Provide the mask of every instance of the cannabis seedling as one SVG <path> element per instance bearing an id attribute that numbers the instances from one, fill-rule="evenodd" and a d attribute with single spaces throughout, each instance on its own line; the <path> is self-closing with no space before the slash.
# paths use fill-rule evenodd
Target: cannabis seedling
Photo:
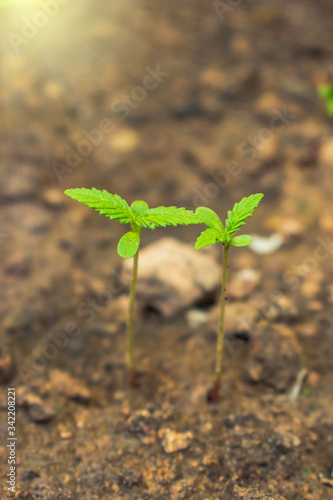
<path id="1" fill-rule="evenodd" d="M 197 208 L 196 213 L 201 222 L 206 224 L 209 227 L 196 239 L 195 248 L 197 250 L 215 243 L 221 242 L 223 246 L 223 262 L 222 289 L 220 307 L 220 319 L 217 340 L 216 367 L 216 376 L 214 385 L 208 398 L 212 401 L 217 401 L 222 377 L 223 344 L 224 334 L 225 302 L 227 298 L 228 258 L 230 246 L 241 247 L 246 246 L 251 243 L 252 237 L 248 235 L 233 236 L 245 223 L 246 220 L 250 217 L 264 195 L 260 193 L 243 198 L 240 202 L 235 204 L 232 211 L 228 211 L 228 217 L 224 226 L 217 214 L 212 210 L 206 207 L 201 207 Z"/>
<path id="2" fill-rule="evenodd" d="M 132 386 L 136 385 L 134 362 L 133 333 L 133 325 L 134 321 L 133 314 L 136 285 L 137 283 L 140 234 L 143 228 L 155 229 L 157 227 L 161 227 L 193 224 L 197 223 L 197 216 L 191 211 L 175 207 L 159 207 L 150 209 L 145 201 L 135 201 L 129 206 L 126 201 L 116 194 L 114 195 L 109 193 L 105 190 L 101 191 L 94 188 L 91 189 L 79 188 L 65 190 L 66 195 L 110 218 L 112 220 L 116 220 L 121 223 L 129 223 L 131 226 L 131 230 L 121 237 L 117 249 L 119 255 L 124 258 L 129 258 L 134 257 L 128 312 L 127 325 L 127 339 L 126 358 L 130 384 Z"/>
<path id="3" fill-rule="evenodd" d="M 327 114 L 330 116 L 333 116 L 333 82 L 329 84 L 322 84 L 317 87 L 317 91 L 319 96 L 325 101 L 326 105 Z"/>

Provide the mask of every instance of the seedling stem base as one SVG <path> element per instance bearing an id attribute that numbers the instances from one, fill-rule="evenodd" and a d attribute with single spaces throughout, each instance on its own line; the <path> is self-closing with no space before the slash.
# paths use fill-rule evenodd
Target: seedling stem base
<path id="1" fill-rule="evenodd" d="M 219 390 L 221 385 L 222 375 L 223 354 L 224 338 L 224 329 L 225 309 L 225 305 L 227 298 L 228 263 L 229 249 L 228 244 L 223 247 L 223 260 L 222 283 L 221 299 L 220 316 L 219 327 L 217 339 L 217 346 L 216 369 L 216 377 L 214 386 L 210 393 L 210 401 L 217 401 L 219 396 Z"/>
<path id="2" fill-rule="evenodd" d="M 129 384 L 132 388 L 137 386 L 136 377 L 134 365 L 134 349 L 133 334 L 134 312 L 134 303 L 137 280 L 138 270 L 138 266 L 139 248 L 133 258 L 133 268 L 130 292 L 128 311 L 127 334 L 127 341 L 126 358 L 127 366 L 129 377 Z"/>

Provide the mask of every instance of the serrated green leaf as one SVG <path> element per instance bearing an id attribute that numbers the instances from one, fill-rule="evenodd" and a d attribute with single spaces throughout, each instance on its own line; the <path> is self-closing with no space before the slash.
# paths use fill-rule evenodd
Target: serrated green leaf
<path id="1" fill-rule="evenodd" d="M 257 193 L 259 194 L 254 194 L 248 197 L 244 197 L 240 202 L 235 204 L 232 211 L 228 211 L 228 218 L 225 224 L 225 228 L 228 238 L 229 238 L 244 225 L 246 220 L 250 217 L 264 195 L 261 193 Z"/>
<path id="2" fill-rule="evenodd" d="M 221 237 L 223 237 L 223 231 L 218 229 L 212 228 L 208 228 L 200 234 L 200 235 L 197 239 L 195 245 L 195 250 L 197 250 L 216 243 L 220 241 L 221 241 Z"/>
<path id="3" fill-rule="evenodd" d="M 240 236 L 235 236 L 235 237 L 231 239 L 229 245 L 232 246 L 239 247 L 243 247 L 249 245 L 252 241 L 252 237 L 249 235 L 238 235 Z"/>
<path id="4" fill-rule="evenodd" d="M 191 211 L 184 208 L 170 207 L 166 207 L 162 206 L 148 210 L 135 220 L 135 222 L 138 226 L 153 229 L 156 227 L 165 227 L 168 225 L 176 226 L 179 225 L 184 225 L 195 224 L 199 222 L 197 215 Z"/>
<path id="5" fill-rule="evenodd" d="M 140 237 L 139 233 L 130 231 L 132 232 L 125 233 L 125 235 L 120 239 L 117 247 L 117 251 L 120 256 L 124 258 L 128 258 L 133 257 L 136 253 L 139 247 L 140 241 Z"/>
<path id="6" fill-rule="evenodd" d="M 139 217 L 149 209 L 149 208 L 148 204 L 144 201 L 138 200 L 139 201 L 134 201 L 131 205 L 131 209 L 133 214 L 135 218 L 138 217 Z"/>
<path id="7" fill-rule="evenodd" d="M 122 223 L 129 223 L 133 222 L 133 215 L 128 203 L 118 195 L 112 195 L 105 190 L 101 191 L 94 188 L 91 189 L 81 188 L 69 189 L 65 191 L 65 194 L 71 198 L 97 211 L 102 215 L 109 217 L 112 220 L 116 220 Z"/>
<path id="8" fill-rule="evenodd" d="M 207 207 L 198 207 L 195 212 L 198 216 L 199 217 L 201 222 L 204 223 L 210 228 L 224 229 L 223 223 L 222 222 L 218 216 L 214 211 Z"/>

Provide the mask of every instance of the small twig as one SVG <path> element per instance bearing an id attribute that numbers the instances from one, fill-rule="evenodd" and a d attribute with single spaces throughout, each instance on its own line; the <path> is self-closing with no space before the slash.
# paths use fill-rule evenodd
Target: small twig
<path id="1" fill-rule="evenodd" d="M 333 479 L 330 479 L 323 476 L 319 475 L 319 479 L 321 483 L 328 486 L 333 487 Z"/>
<path id="2" fill-rule="evenodd" d="M 301 392 L 304 381 L 308 374 L 308 370 L 306 368 L 302 368 L 299 372 L 296 378 L 296 380 L 293 386 L 287 395 L 290 400 L 296 400 Z"/>

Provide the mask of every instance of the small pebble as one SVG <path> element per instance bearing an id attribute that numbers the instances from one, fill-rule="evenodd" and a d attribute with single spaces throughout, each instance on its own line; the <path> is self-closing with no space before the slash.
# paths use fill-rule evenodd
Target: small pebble
<path id="1" fill-rule="evenodd" d="M 60 433 L 61 440 L 62 439 L 66 440 L 72 437 L 72 432 L 70 431 L 62 430 Z"/>
<path id="2" fill-rule="evenodd" d="M 50 188 L 45 190 L 42 194 L 42 201 L 48 206 L 52 208 L 58 209 L 63 207 L 65 202 L 65 198 L 63 192 L 57 189 L 53 188 Z"/>
<path id="3" fill-rule="evenodd" d="M 139 410 L 132 415 L 128 420 L 126 424 L 127 431 L 132 434 L 140 434 L 145 435 L 151 432 L 156 430 L 158 423 L 154 418 L 149 411 L 145 410 Z"/>
<path id="4" fill-rule="evenodd" d="M 262 255 L 266 255 L 271 254 L 277 251 L 284 243 L 284 239 L 281 234 L 277 233 L 273 233 L 270 237 L 264 237 L 256 235 L 253 235 L 253 240 L 248 247 L 255 253 Z"/>
<path id="5" fill-rule="evenodd" d="M 316 324 L 308 322 L 298 327 L 298 332 L 300 336 L 305 337 L 313 337 L 317 335 L 318 333 L 318 327 Z"/>
<path id="6" fill-rule="evenodd" d="M 187 312 L 186 317 L 187 322 L 190 327 L 194 328 L 203 324 L 207 321 L 208 317 L 208 312 L 201 309 L 192 309 Z"/>
<path id="7" fill-rule="evenodd" d="M 311 299 L 316 297 L 320 291 L 322 287 L 322 284 L 317 280 L 311 279 L 309 278 L 303 282 L 300 287 L 302 295 L 303 295 L 307 298 Z"/>
<path id="8" fill-rule="evenodd" d="M 193 435 L 191 431 L 183 433 L 178 433 L 168 428 L 163 428 L 159 430 L 158 435 L 161 440 L 162 447 L 166 453 L 172 453 L 185 450 L 191 445 L 193 439 Z"/>
<path id="9" fill-rule="evenodd" d="M 91 398 L 91 393 L 83 381 L 72 376 L 67 372 L 56 369 L 52 369 L 49 373 L 51 384 L 55 387 L 57 391 L 66 395 L 70 399 L 82 402 L 88 402 Z"/>
<path id="10" fill-rule="evenodd" d="M 11 275 L 22 277 L 28 276 L 31 272 L 32 267 L 30 258 L 22 251 L 18 250 L 5 261 L 4 265 L 4 269 L 6 274 Z"/>
<path id="11" fill-rule="evenodd" d="M 139 138 L 137 133 L 134 130 L 128 129 L 126 130 L 122 130 L 115 132 L 110 136 L 109 143 L 111 150 L 115 152 L 121 153 L 125 153 L 130 152 L 137 148 L 139 142 Z"/>
<path id="12" fill-rule="evenodd" d="M 16 389 L 17 403 L 18 405 L 27 408 L 28 413 L 32 420 L 38 423 L 49 422 L 56 414 L 53 408 L 49 403 L 45 402 L 42 398 L 25 387 L 21 386 Z"/>
<path id="13" fill-rule="evenodd" d="M 316 388 L 318 385 L 320 378 L 320 374 L 314 371 L 310 371 L 307 377 L 307 385 L 312 388 Z"/>
<path id="14" fill-rule="evenodd" d="M 214 67 L 209 67 L 203 70 L 199 77 L 200 81 L 200 82 L 204 87 L 212 89 L 219 90 L 225 85 L 226 81 L 226 77 L 224 73 Z"/>
<path id="15" fill-rule="evenodd" d="M 30 405 L 28 409 L 28 413 L 31 418 L 34 422 L 41 423 L 47 422 L 54 418 L 55 414 L 55 412 L 53 408 L 47 403 L 46 403 L 42 400 L 39 401 L 41 402 L 35 403 Z"/>
<path id="16" fill-rule="evenodd" d="M 319 225 L 322 231 L 333 233 L 333 213 L 329 212 L 325 212 L 320 218 L 319 221 Z"/>

